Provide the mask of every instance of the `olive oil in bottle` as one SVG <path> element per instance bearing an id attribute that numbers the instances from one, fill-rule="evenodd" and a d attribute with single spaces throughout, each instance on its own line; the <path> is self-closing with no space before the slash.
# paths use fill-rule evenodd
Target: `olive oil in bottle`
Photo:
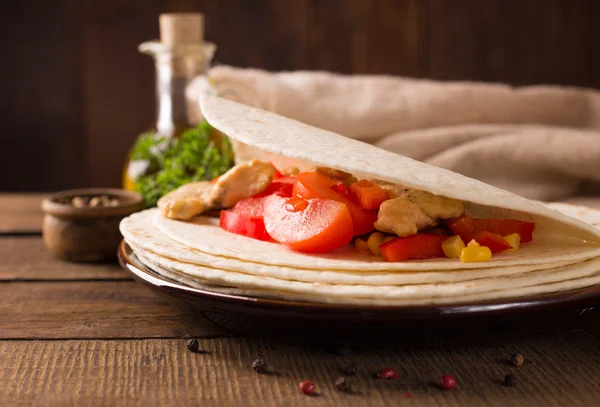
<path id="1" fill-rule="evenodd" d="M 206 73 L 214 55 L 215 45 L 203 40 L 204 21 L 201 13 L 173 13 L 159 15 L 160 31 L 160 40 L 145 42 L 138 47 L 140 52 L 152 56 L 155 62 L 156 76 L 156 97 L 157 102 L 156 123 L 153 129 L 143 134 L 138 138 L 138 142 L 144 137 L 153 137 L 164 142 L 155 144 L 150 148 L 157 148 L 166 147 L 173 138 L 177 138 L 185 131 L 195 126 L 201 118 L 194 117 L 194 109 L 190 109 L 185 94 L 187 85 L 195 78 Z M 123 174 L 123 187 L 128 190 L 135 190 L 135 180 L 140 176 L 157 170 L 160 163 L 145 159 L 137 159 L 130 154 L 126 162 Z"/>

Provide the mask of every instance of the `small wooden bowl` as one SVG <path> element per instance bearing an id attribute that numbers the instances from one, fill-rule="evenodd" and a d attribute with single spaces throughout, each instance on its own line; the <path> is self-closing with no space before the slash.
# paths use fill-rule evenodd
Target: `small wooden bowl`
<path id="1" fill-rule="evenodd" d="M 58 258 L 69 261 L 82 262 L 96 262 L 116 259 L 117 248 L 122 237 L 119 230 L 119 223 L 125 217 L 144 208 L 144 202 L 139 194 L 119 189 L 103 188 L 87 188 L 59 192 L 50 196 L 42 202 L 42 209 L 45 214 L 42 227 L 44 244 L 51 253 Z M 104 195 L 119 200 L 119 206 L 113 207 L 75 207 L 70 202 L 73 197 L 91 197 Z"/>

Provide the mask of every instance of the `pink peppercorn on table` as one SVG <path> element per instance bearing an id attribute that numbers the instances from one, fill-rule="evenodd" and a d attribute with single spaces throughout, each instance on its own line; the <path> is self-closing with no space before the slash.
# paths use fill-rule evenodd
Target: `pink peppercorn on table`
<path id="1" fill-rule="evenodd" d="M 593 312 L 573 329 L 523 338 L 490 339 L 484 342 L 423 347 L 373 344 L 356 349 L 310 346 L 301 341 L 280 341 L 273 338 L 236 335 L 198 316 L 189 315 L 170 305 L 133 279 L 115 263 L 91 265 L 62 262 L 51 257 L 44 248 L 41 235 L 41 195 L 1 194 L 0 199 L 0 397 L 2 406 L 25 405 L 78 405 L 144 406 L 161 405 L 286 406 L 385 406 L 389 405 L 440 406 L 536 406 L 595 405 L 600 397 L 600 316 Z"/>

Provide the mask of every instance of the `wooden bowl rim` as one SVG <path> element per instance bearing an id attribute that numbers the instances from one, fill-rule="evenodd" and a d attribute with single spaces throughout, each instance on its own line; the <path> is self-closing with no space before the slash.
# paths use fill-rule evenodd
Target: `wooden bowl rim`
<path id="1" fill-rule="evenodd" d="M 135 192 L 114 188 L 83 188 L 57 192 L 51 195 L 42 201 L 41 208 L 45 214 L 68 219 L 84 219 L 103 218 L 123 216 L 142 210 L 145 206 L 141 195 Z M 59 202 L 59 200 L 69 197 L 81 196 L 84 195 L 93 195 L 97 196 L 106 195 L 118 198 L 121 204 L 116 207 L 75 207 L 70 204 Z"/>

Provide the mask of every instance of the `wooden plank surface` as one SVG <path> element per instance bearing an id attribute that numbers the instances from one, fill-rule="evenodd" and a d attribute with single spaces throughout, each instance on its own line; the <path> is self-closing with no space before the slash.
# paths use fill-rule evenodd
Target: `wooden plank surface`
<path id="1" fill-rule="evenodd" d="M 59 260 L 50 255 L 39 236 L 29 236 L 9 237 L 0 237 L 0 275 L 0 281 L 49 280 L 87 280 L 92 279 L 131 280 L 131 276 L 115 262 L 96 264 L 70 263 Z"/>
<path id="2" fill-rule="evenodd" d="M 46 194 L 16 194 L 0 193 L 0 234 L 5 233 L 41 233 L 42 219 L 43 215 L 40 206 Z"/>
<path id="3" fill-rule="evenodd" d="M 261 339 L 217 339 L 200 341 L 200 347 L 207 353 L 195 354 L 188 351 L 183 340 L 105 341 L 0 341 L 0 388 L 5 405 L 96 405 L 101 401 L 103 405 L 128 406 L 181 405 L 264 406 L 390 406 L 394 405 L 435 406 L 582 406 L 596 405 L 600 392 L 600 340 L 585 334 L 562 334 L 515 343 L 504 343 L 471 347 L 420 349 L 393 348 L 363 351 L 358 354 L 343 357 L 318 349 L 295 344 L 283 344 Z M 346 394 L 334 389 L 334 383 L 349 360 L 359 364 L 358 374 L 353 380 L 353 393 Z M 397 380 L 385 381 L 371 377 L 373 372 L 386 367 L 394 367 L 401 377 Z M 436 384 L 441 374 L 454 374 L 458 384 L 454 391 L 443 391 Z M 298 391 L 298 382 L 309 379 L 316 383 L 319 395 L 309 398 Z M 521 352 L 531 361 L 518 368 L 508 366 L 504 361 L 515 351 Z M 258 354 L 269 364 L 272 375 L 255 374 L 251 366 Z M 511 372 L 518 377 L 517 387 L 505 387 L 501 382 L 504 375 Z"/>
<path id="4" fill-rule="evenodd" d="M 132 281 L 94 282 L 4 282 L 0 284 L 0 339 L 26 338 L 31 339 L 66 338 L 146 338 L 203 336 L 201 337 L 228 335 L 227 331 L 201 318 L 196 318 L 183 312 L 167 303 L 147 288 Z"/>

